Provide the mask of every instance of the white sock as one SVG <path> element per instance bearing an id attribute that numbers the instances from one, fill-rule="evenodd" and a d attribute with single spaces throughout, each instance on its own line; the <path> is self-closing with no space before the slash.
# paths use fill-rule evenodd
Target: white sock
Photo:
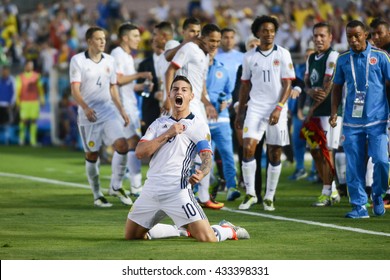
<path id="1" fill-rule="evenodd" d="M 371 156 L 368 160 L 367 164 L 366 175 L 366 186 L 371 187 L 373 182 L 373 172 L 374 164 L 372 163 L 372 159 Z"/>
<path id="2" fill-rule="evenodd" d="M 332 181 L 331 190 L 332 193 L 336 191 L 337 191 L 336 185 L 335 181 Z"/>
<path id="3" fill-rule="evenodd" d="M 332 192 L 332 186 L 330 185 L 323 185 L 322 194 L 328 196 L 330 196 Z"/>
<path id="4" fill-rule="evenodd" d="M 214 231 L 217 238 L 218 242 L 220 242 L 224 241 L 228 239 L 232 239 L 233 237 L 233 229 L 229 227 L 222 227 L 218 225 L 213 225 L 211 226 Z"/>
<path id="5" fill-rule="evenodd" d="M 346 160 L 345 153 L 343 152 L 337 152 L 335 155 L 335 167 L 339 184 L 346 184 Z"/>
<path id="6" fill-rule="evenodd" d="M 86 159 L 85 163 L 87 178 L 90 185 L 91 186 L 94 197 L 95 200 L 100 197 L 104 195 L 102 193 L 100 190 L 99 170 L 99 163 L 97 162 L 91 162 L 87 160 Z"/>
<path id="7" fill-rule="evenodd" d="M 200 201 L 204 203 L 205 202 L 207 202 L 210 198 L 209 190 L 210 180 L 210 173 L 209 173 L 200 181 L 198 189 L 198 196 Z"/>
<path id="8" fill-rule="evenodd" d="M 269 163 L 268 165 L 267 176 L 267 184 L 266 193 L 264 197 L 264 199 L 267 199 L 273 201 L 281 172 L 282 167 L 281 162 L 279 165 L 275 166 L 274 166 Z"/>
<path id="9" fill-rule="evenodd" d="M 176 237 L 180 236 L 180 233 L 176 226 L 172 225 L 158 223 L 153 227 L 150 229 L 148 233 L 150 237 L 150 239 L 159 239 L 163 238 Z"/>
<path id="10" fill-rule="evenodd" d="M 248 194 L 253 196 L 257 195 L 255 193 L 255 174 L 257 166 L 256 161 L 254 158 L 253 160 L 252 160 L 248 162 L 242 161 L 242 173 L 245 186 L 246 190 L 246 194 Z"/>
<path id="11" fill-rule="evenodd" d="M 112 171 L 111 182 L 111 187 L 115 190 L 117 190 L 121 188 L 122 184 L 122 180 L 126 170 L 126 166 L 127 154 L 120 154 L 116 151 L 115 151 L 112 158 L 111 167 Z"/>
<path id="12" fill-rule="evenodd" d="M 132 150 L 128 152 L 127 162 L 127 166 L 129 170 L 131 186 L 137 188 L 141 186 L 142 177 L 141 170 L 141 160 L 138 159 L 135 154 L 135 151 Z"/>

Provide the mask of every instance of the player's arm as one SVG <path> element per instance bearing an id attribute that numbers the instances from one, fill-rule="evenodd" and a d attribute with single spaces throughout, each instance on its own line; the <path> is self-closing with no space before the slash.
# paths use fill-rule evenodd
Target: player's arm
<path id="1" fill-rule="evenodd" d="M 141 158 L 149 157 L 155 153 L 158 149 L 166 143 L 168 142 L 168 140 L 183 132 L 184 129 L 182 124 L 180 123 L 175 123 L 165 132 L 164 133 L 149 141 L 147 140 L 141 140 L 137 145 L 135 152 L 138 159 L 143 159 Z"/>
<path id="2" fill-rule="evenodd" d="M 129 118 L 124 109 L 121 102 L 117 86 L 114 84 L 110 84 L 110 92 L 112 100 L 114 104 L 120 113 L 125 122 L 123 126 L 127 126 L 130 122 Z"/>
<path id="3" fill-rule="evenodd" d="M 329 120 L 330 125 L 334 128 L 337 124 L 337 114 L 338 108 L 341 102 L 342 98 L 342 92 L 343 86 L 338 84 L 334 84 L 332 92 L 331 105 L 331 114 Z"/>
<path id="4" fill-rule="evenodd" d="M 120 73 L 117 73 L 117 81 L 119 86 L 125 85 L 130 83 L 136 80 L 141 79 L 147 79 L 152 80 L 153 77 L 151 72 L 138 72 L 138 73 L 131 75 L 124 75 Z"/>
<path id="5" fill-rule="evenodd" d="M 167 97 L 164 102 L 163 107 L 163 111 L 166 111 L 164 112 L 169 113 L 171 108 L 169 97 L 170 89 L 170 87 L 172 83 L 176 72 L 178 68 L 175 64 L 171 63 L 170 64 L 168 68 L 165 73 L 165 89 L 168 96 Z"/>
<path id="6" fill-rule="evenodd" d="M 247 103 L 249 99 L 249 93 L 251 88 L 251 84 L 250 80 L 244 80 L 246 81 L 241 80 L 241 83 L 239 91 L 239 95 L 238 112 L 235 121 L 235 127 L 238 129 L 242 129 L 243 127 L 246 110 Z"/>
<path id="7" fill-rule="evenodd" d="M 292 80 L 290 79 L 282 79 L 282 87 L 283 85 L 282 91 L 282 95 L 277 106 L 275 108 L 271 114 L 269 118 L 269 123 L 270 125 L 274 125 L 278 123 L 280 116 L 281 111 L 283 108 L 283 107 L 287 101 L 291 93 L 291 88 Z"/>
<path id="8" fill-rule="evenodd" d="M 76 82 L 72 82 L 71 85 L 71 93 L 76 103 L 81 107 L 85 114 L 87 118 L 90 122 L 94 122 L 97 120 L 96 113 L 95 111 L 86 104 L 81 94 L 80 88 L 81 84 L 82 83 Z"/>
<path id="9" fill-rule="evenodd" d="M 189 182 L 192 186 L 198 183 L 210 172 L 212 164 L 212 152 L 209 150 L 204 150 L 206 151 L 201 151 L 199 154 L 201 161 L 202 162 L 199 169 L 196 169 L 194 174 L 189 178 Z"/>
<path id="10" fill-rule="evenodd" d="M 207 118 L 210 119 L 215 119 L 215 121 L 218 117 L 218 114 L 215 108 L 211 103 L 209 100 L 208 95 L 208 93 L 206 88 L 206 84 L 204 81 L 203 86 L 202 94 L 201 96 L 201 100 L 204 105 L 206 109 Z"/>

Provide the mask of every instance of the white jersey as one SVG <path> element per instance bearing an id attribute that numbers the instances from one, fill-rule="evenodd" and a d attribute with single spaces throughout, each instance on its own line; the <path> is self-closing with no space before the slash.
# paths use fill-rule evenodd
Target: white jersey
<path id="1" fill-rule="evenodd" d="M 174 57 L 171 62 L 177 67 L 179 68 L 176 73 L 176 75 L 182 75 L 187 77 L 191 83 L 195 99 L 201 100 L 202 93 L 203 89 L 203 85 L 207 77 L 207 75 L 209 60 L 208 56 L 200 49 L 198 45 L 192 42 L 189 42 L 180 48 Z"/>
<path id="2" fill-rule="evenodd" d="M 70 63 L 70 83 L 80 83 L 80 89 L 81 95 L 85 103 L 96 112 L 97 119 L 96 123 L 104 122 L 112 118 L 113 115 L 118 113 L 115 106 L 112 101 L 110 91 L 110 85 L 117 83 L 114 58 L 104 52 L 102 55 L 102 59 L 97 63 L 90 59 L 87 51 L 73 56 Z M 82 108 L 79 105 L 78 112 L 78 120 L 79 124 L 84 125 L 92 124 L 87 118 Z"/>
<path id="3" fill-rule="evenodd" d="M 190 188 L 188 181 L 191 171 L 192 162 L 196 155 L 203 151 L 207 150 L 211 151 L 209 126 L 196 116 L 191 113 L 187 118 L 177 121 L 184 125 L 184 131 L 171 139 L 155 152 L 149 164 L 149 168 L 143 191 L 156 191 L 161 194 L 171 193 L 183 189 Z M 145 134 L 140 141 L 149 141 L 154 139 L 168 130 L 170 126 L 178 122 L 171 117 L 163 116 L 154 121 L 147 130 Z"/>
<path id="4" fill-rule="evenodd" d="M 119 46 L 112 50 L 111 55 L 114 57 L 116 65 L 116 73 L 127 76 L 129 75 L 133 75 L 137 73 L 134 66 L 134 60 L 131 55 L 124 51 L 122 47 Z M 119 87 L 119 91 L 122 103 L 125 109 L 128 114 L 131 112 L 138 111 L 137 101 L 134 90 L 134 81 L 127 84 L 123 85 Z"/>
<path id="5" fill-rule="evenodd" d="M 251 80 L 252 86 L 248 106 L 252 107 L 252 111 L 257 111 L 260 118 L 268 118 L 281 98 L 283 88 L 282 83 L 282 79 L 295 79 L 295 73 L 290 53 L 285 49 L 275 44 L 274 47 L 271 51 L 265 53 L 261 52 L 259 48 L 255 48 L 245 53 L 243 65 L 243 71 L 241 79 L 243 82 Z M 287 114 L 287 106 L 284 106 L 282 113 L 283 115 Z"/>

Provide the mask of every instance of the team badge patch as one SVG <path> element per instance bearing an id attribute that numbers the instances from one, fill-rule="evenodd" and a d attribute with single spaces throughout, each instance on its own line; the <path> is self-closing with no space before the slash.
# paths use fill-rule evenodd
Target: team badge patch
<path id="1" fill-rule="evenodd" d="M 334 67 L 335 69 L 335 63 L 334 62 L 330 62 L 328 66 L 328 67 L 333 69 Z"/>
<path id="2" fill-rule="evenodd" d="M 88 144 L 89 147 L 93 148 L 95 145 L 94 141 L 89 141 Z"/>
<path id="3" fill-rule="evenodd" d="M 369 65 L 373 65 L 377 64 L 377 58 L 375 57 L 370 57 L 369 63 L 371 64 Z"/>
<path id="4" fill-rule="evenodd" d="M 223 78 L 223 73 L 221 71 L 217 71 L 215 75 L 217 76 L 215 77 L 219 79 Z"/>
<path id="5" fill-rule="evenodd" d="M 290 62 L 288 66 L 291 71 L 293 68 L 293 64 L 291 63 Z"/>
<path id="6" fill-rule="evenodd" d="M 206 140 L 209 141 L 211 140 L 211 135 L 209 134 L 206 135 Z"/>
<path id="7" fill-rule="evenodd" d="M 107 66 L 106 71 L 109 75 L 110 73 L 110 68 L 108 67 Z"/>
<path id="8" fill-rule="evenodd" d="M 280 61 L 277 59 L 276 58 L 273 62 L 273 64 L 276 68 L 277 67 L 280 65 Z"/>
<path id="9" fill-rule="evenodd" d="M 243 128 L 244 133 L 248 132 L 248 127 L 244 127 L 244 130 Z"/>

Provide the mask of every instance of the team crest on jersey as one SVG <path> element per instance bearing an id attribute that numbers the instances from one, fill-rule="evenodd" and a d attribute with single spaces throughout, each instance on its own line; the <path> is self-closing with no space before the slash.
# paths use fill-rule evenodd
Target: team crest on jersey
<path id="1" fill-rule="evenodd" d="M 215 77 L 219 79 L 223 78 L 223 73 L 221 71 L 217 71 L 215 75 L 217 76 Z"/>
<path id="2" fill-rule="evenodd" d="M 106 69 L 107 74 L 110 74 L 110 68 L 108 66 Z"/>
<path id="3" fill-rule="evenodd" d="M 277 67 L 280 65 L 280 61 L 277 59 L 276 58 L 273 62 L 273 64 L 276 68 Z"/>
<path id="4" fill-rule="evenodd" d="M 312 73 L 310 75 L 310 81 L 312 85 L 316 83 L 319 79 L 319 74 L 316 69 L 313 69 Z"/>
<path id="5" fill-rule="evenodd" d="M 291 63 L 289 63 L 288 67 L 291 71 L 293 68 L 293 64 Z"/>
<path id="6" fill-rule="evenodd" d="M 211 141 L 211 135 L 208 133 L 206 136 L 206 140 L 209 141 Z"/>
<path id="7" fill-rule="evenodd" d="M 370 65 L 374 65 L 377 64 L 377 58 L 375 57 L 370 57 L 369 61 Z"/>
<path id="8" fill-rule="evenodd" d="M 89 141 L 88 144 L 89 147 L 92 148 L 95 146 L 95 142 L 93 141 Z"/>

